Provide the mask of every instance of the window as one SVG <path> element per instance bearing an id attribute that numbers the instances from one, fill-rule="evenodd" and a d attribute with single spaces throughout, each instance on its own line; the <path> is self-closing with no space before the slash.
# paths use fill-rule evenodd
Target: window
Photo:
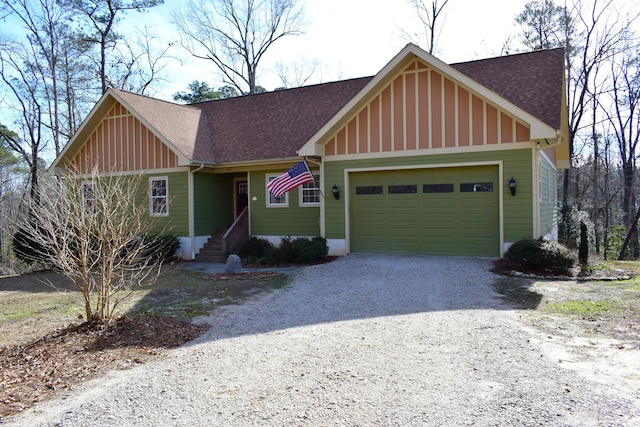
<path id="1" fill-rule="evenodd" d="M 423 187 L 423 193 L 427 194 L 444 193 L 453 193 L 454 191 L 454 184 L 424 184 Z"/>
<path id="2" fill-rule="evenodd" d="M 413 194 L 417 193 L 417 185 L 389 185 L 388 188 L 388 193 L 391 194 Z"/>
<path id="3" fill-rule="evenodd" d="M 266 193 L 267 205 L 269 207 L 288 207 L 288 192 L 278 197 L 274 197 L 268 189 L 266 189 Z M 277 178 L 280 175 L 267 175 L 267 183 L 268 183 Z"/>
<path id="4" fill-rule="evenodd" d="M 246 182 L 240 182 L 238 185 L 238 194 L 248 194 L 248 183 Z"/>
<path id="5" fill-rule="evenodd" d="M 154 177 L 150 179 L 150 214 L 153 216 L 168 216 L 169 212 L 168 199 L 168 177 Z"/>
<path id="6" fill-rule="evenodd" d="M 460 192 L 493 192 L 493 183 L 460 183 Z"/>
<path id="7" fill-rule="evenodd" d="M 383 194 L 383 186 L 359 186 L 361 187 L 356 187 L 356 195 L 372 195 Z"/>
<path id="8" fill-rule="evenodd" d="M 305 183 L 300 186 L 300 202 L 301 206 L 315 206 L 320 204 L 320 190 L 318 186 L 319 184 L 319 174 L 313 174 L 314 181 Z"/>
<path id="9" fill-rule="evenodd" d="M 97 212 L 96 197 L 94 183 L 90 181 L 82 182 L 82 201 L 85 208 L 85 212 L 95 215 Z"/>

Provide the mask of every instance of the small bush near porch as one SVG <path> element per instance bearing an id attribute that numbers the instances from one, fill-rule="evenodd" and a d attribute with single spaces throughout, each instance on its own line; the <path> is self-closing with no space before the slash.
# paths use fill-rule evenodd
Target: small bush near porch
<path id="1" fill-rule="evenodd" d="M 328 248 L 326 239 L 319 237 L 308 238 L 300 237 L 296 238 L 286 237 L 282 239 L 280 245 L 276 246 L 264 238 L 252 237 L 239 249 L 238 254 L 246 264 L 274 265 L 293 264 L 303 264 L 314 263 L 324 258 L 328 255 Z"/>

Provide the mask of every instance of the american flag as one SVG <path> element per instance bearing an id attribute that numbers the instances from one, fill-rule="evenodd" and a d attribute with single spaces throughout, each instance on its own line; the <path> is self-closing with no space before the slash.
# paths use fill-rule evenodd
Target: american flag
<path id="1" fill-rule="evenodd" d="M 267 188 L 274 197 L 279 197 L 294 188 L 307 182 L 315 181 L 305 161 L 302 161 L 291 168 L 276 178 L 272 180 L 267 184 Z"/>

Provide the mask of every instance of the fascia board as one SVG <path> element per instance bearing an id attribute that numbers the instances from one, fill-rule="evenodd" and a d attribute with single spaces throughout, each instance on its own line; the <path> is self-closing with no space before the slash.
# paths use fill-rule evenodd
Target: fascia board
<path id="1" fill-rule="evenodd" d="M 109 88 L 92 109 L 60 154 L 50 166 L 50 170 L 58 173 L 62 170 L 61 163 L 64 159 L 69 157 L 81 148 L 78 144 L 84 142 L 102 119 L 111 108 L 115 102 L 119 102 L 136 118 L 146 127 L 149 129 L 178 156 L 178 166 L 189 166 L 192 162 L 188 157 L 178 149 L 142 115 L 132 107 L 113 89 Z"/>

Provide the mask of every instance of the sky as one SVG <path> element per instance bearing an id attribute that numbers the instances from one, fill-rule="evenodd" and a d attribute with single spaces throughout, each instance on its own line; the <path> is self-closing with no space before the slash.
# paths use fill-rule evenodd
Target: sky
<path id="1" fill-rule="evenodd" d="M 404 0 L 305 0 L 305 22 L 303 35 L 286 37 L 276 42 L 264 58 L 258 78 L 258 84 L 270 90 L 283 86 L 275 70 L 278 62 L 286 65 L 303 61 L 317 61 L 320 75 L 307 83 L 314 83 L 374 75 L 379 71 L 411 40 L 407 34 L 421 34 L 420 25 L 411 6 Z M 452 63 L 498 56 L 505 41 L 519 31 L 514 25 L 514 18 L 530 0 L 449 0 L 442 15 L 441 30 L 436 47 L 436 56 L 447 63 Z M 211 63 L 193 59 L 179 48 L 173 53 L 182 60 L 183 65 L 173 64 L 166 69 L 166 76 L 169 80 L 155 96 L 164 99 L 171 100 L 174 93 L 187 90 L 187 84 L 195 80 L 205 81 L 215 88 L 221 86 L 222 80 Z M 185 0 L 165 0 L 165 4 L 151 9 L 143 15 L 132 13 L 127 16 L 123 26 L 148 22 L 156 31 L 159 27 L 167 40 L 177 39 L 171 23 L 171 11 L 185 4 Z M 423 38 L 418 44 L 424 44 Z"/>

